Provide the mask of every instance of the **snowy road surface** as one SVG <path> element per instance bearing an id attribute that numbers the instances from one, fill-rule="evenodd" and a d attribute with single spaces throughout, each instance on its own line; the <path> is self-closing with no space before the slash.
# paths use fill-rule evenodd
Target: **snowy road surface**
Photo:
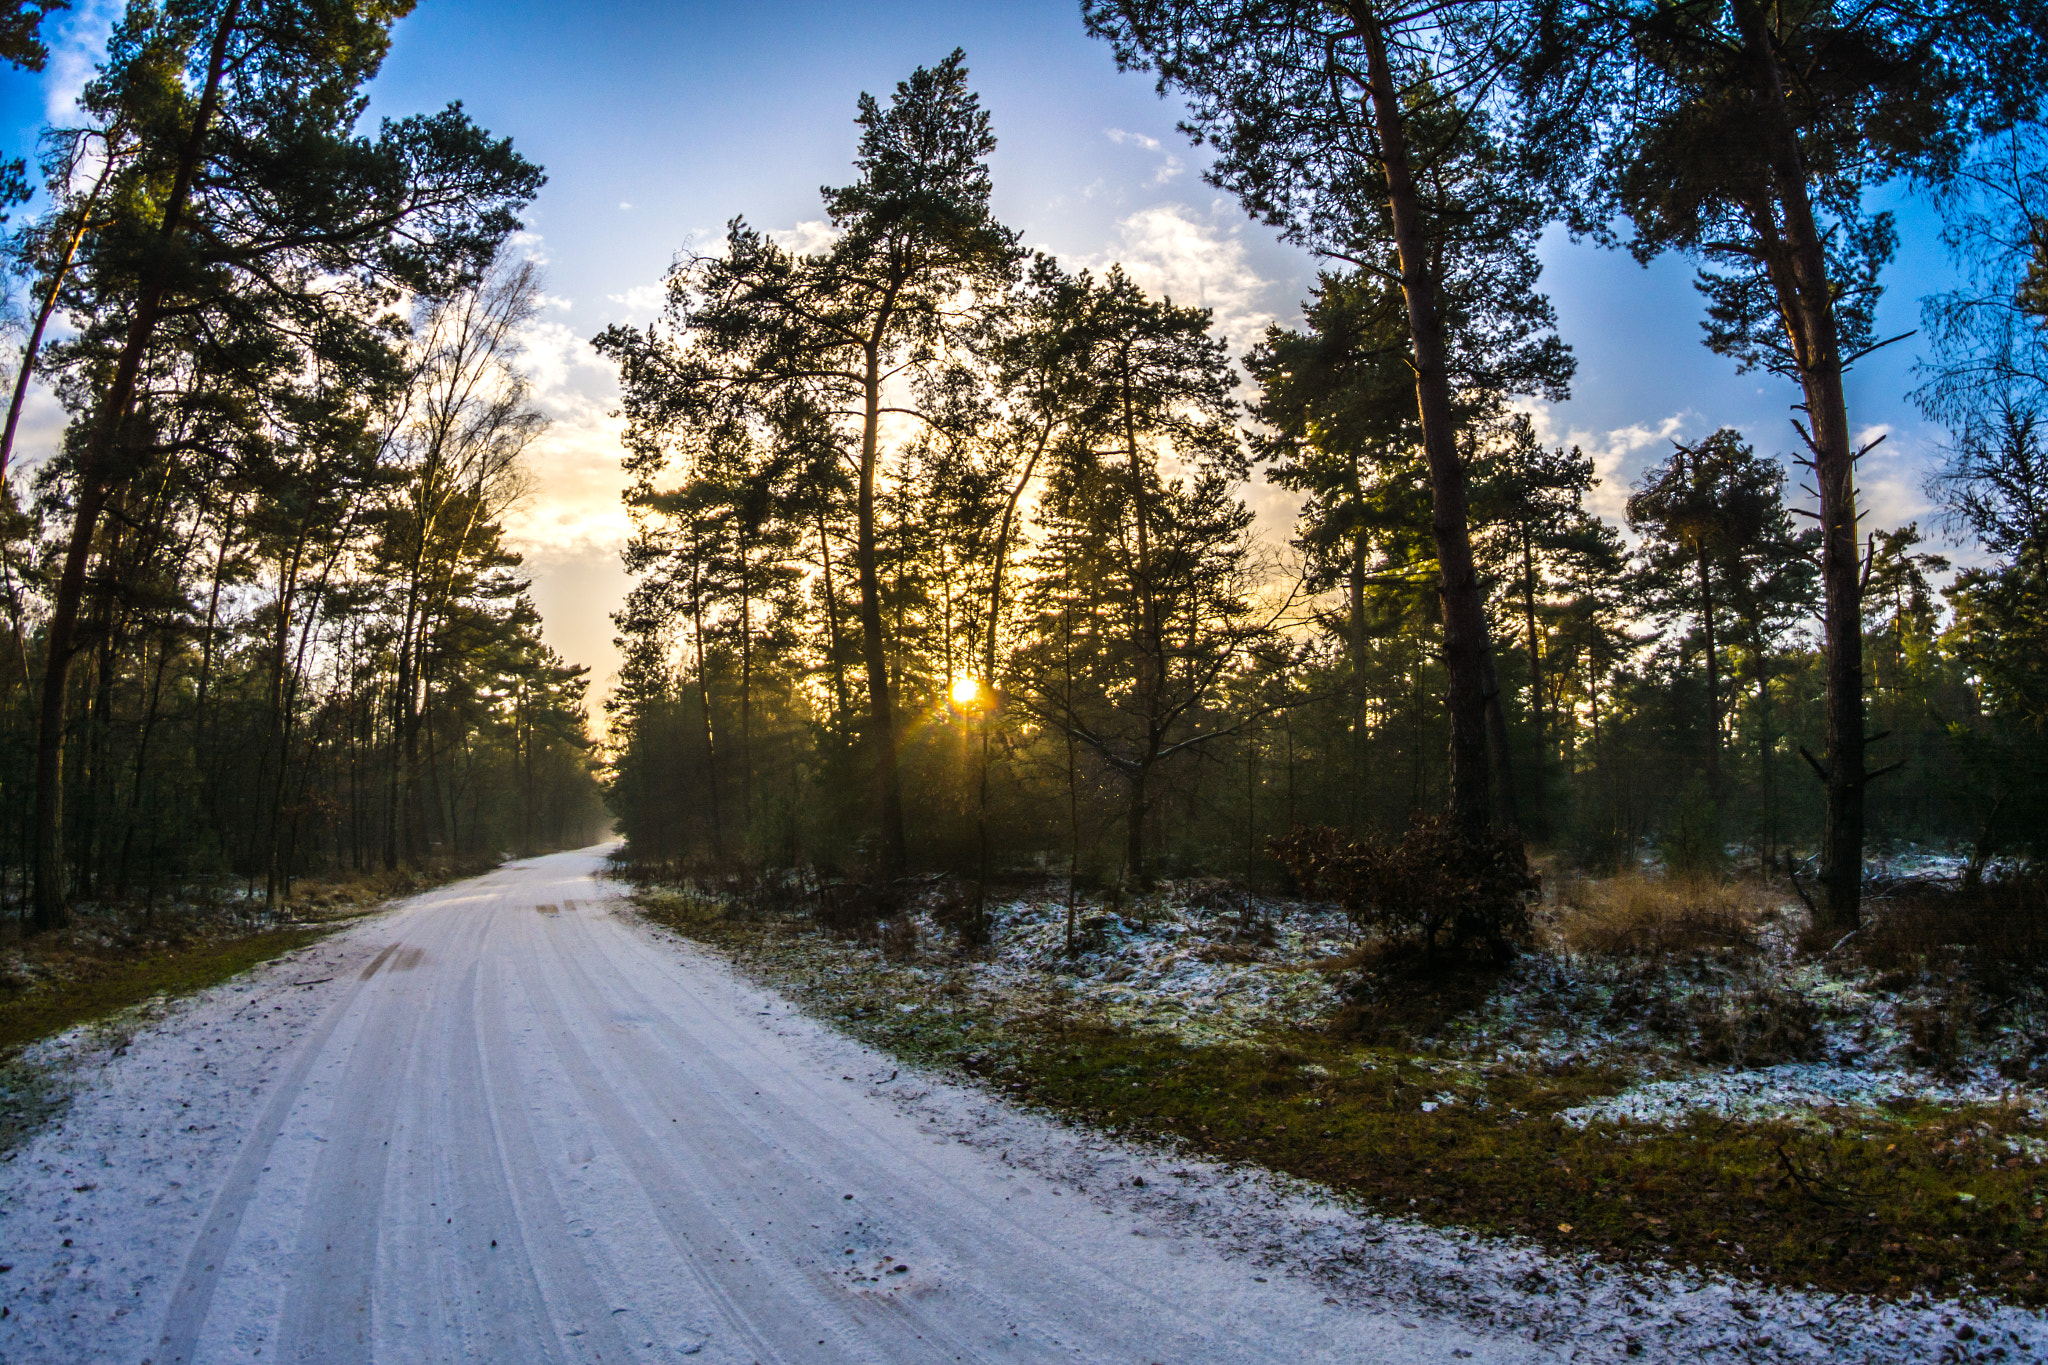
<path id="1" fill-rule="evenodd" d="M 723 963 L 634 919 L 596 878 L 602 849 L 531 860 L 431 893 L 163 1012 L 154 1025 L 78 1030 L 30 1050 L 75 1091 L 64 1117 L 0 1158 L 0 1365 L 214 1365 L 218 1362 L 842 1362 L 1042 1361 L 1168 1363 L 1575 1360 L 2002 1361 L 2048 1357 L 2048 1319 L 2015 1307 L 1869 1303 L 1676 1271 L 1634 1270 L 1353 1209 L 1264 1173 L 1175 1156 L 1030 1114 L 985 1091 L 909 1072 L 737 978 Z"/>
<path id="2" fill-rule="evenodd" d="M 17 1157 L 65 1184 L 8 1182 L 0 1259 L 22 1262 L 1 1285 L 0 1358 L 10 1361 L 625 1362 L 1000 1361 L 1231 1362 L 1508 1360 L 1539 1357 L 1533 1344 L 1380 1304 L 1341 1303 L 1316 1281 L 1264 1269 L 1193 1222 L 1147 1212 L 1117 1156 L 1091 1190 L 1011 1161 L 1001 1142 L 945 1131 L 891 1086 L 888 1063 L 618 913 L 593 850 L 525 861 L 424 896 L 139 1037 L 65 1121 L 73 1136 L 44 1137 Z M 1072 1146 L 1090 1139 L 1012 1112 L 998 1120 Z"/>

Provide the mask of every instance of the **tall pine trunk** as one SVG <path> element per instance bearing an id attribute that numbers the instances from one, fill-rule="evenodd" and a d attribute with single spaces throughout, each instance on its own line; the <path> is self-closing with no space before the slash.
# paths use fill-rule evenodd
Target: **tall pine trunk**
<path id="1" fill-rule="evenodd" d="M 843 645 L 839 622 L 839 611 L 833 576 L 831 554 L 824 510 L 821 503 L 817 515 L 823 595 L 826 611 L 830 669 L 834 686 L 835 720 L 843 725 L 851 709 L 846 681 Z"/>
<path id="2" fill-rule="evenodd" d="M 1825 694 L 1825 757 L 1815 765 L 1826 789 L 1823 878 L 1827 916 L 1834 927 L 1846 930 L 1859 925 L 1867 768 L 1862 656 L 1862 587 L 1860 579 L 1853 447 L 1846 409 L 1839 327 L 1823 239 L 1816 224 L 1802 155 L 1785 93 L 1783 66 L 1761 10 L 1750 0 L 1733 8 L 1753 68 L 1770 155 L 1769 193 L 1759 192 L 1748 207 L 1784 323 L 1804 402 L 1806 429 L 1820 504 Z"/>
<path id="3" fill-rule="evenodd" d="M 882 379 L 879 341 L 866 348 L 864 378 L 864 414 L 858 494 L 857 568 L 859 577 L 863 659 L 869 692 L 870 738 L 878 811 L 882 872 L 890 878 L 900 875 L 908 865 L 891 685 L 881 608 L 876 529 L 876 483 Z M 885 324 L 877 326 L 877 337 L 883 333 Z"/>
<path id="4" fill-rule="evenodd" d="M 1166 654 L 1152 571 L 1146 503 L 1145 466 L 1138 443 L 1132 388 L 1134 383 L 1127 344 L 1121 355 L 1122 414 L 1135 534 L 1134 587 L 1137 599 L 1140 637 L 1137 643 L 1138 689 L 1142 697 L 1147 734 L 1147 751 L 1132 774 L 1126 859 L 1129 880 L 1140 889 L 1146 884 L 1144 824 L 1149 805 L 1147 791 L 1150 768 L 1160 743 L 1162 700 L 1165 687 Z"/>
<path id="5" fill-rule="evenodd" d="M 1450 734 L 1450 810 L 1469 834 L 1483 833 L 1491 818 L 1488 742 L 1489 648 L 1481 591 L 1469 535 L 1466 470 L 1458 454 L 1443 327 L 1406 135 L 1406 114 L 1395 85 L 1380 21 L 1363 3 L 1347 5 L 1367 50 L 1369 100 L 1383 159 L 1389 207 L 1408 317 L 1419 416 L 1432 499 L 1432 533 L 1439 563 Z"/>
<path id="6" fill-rule="evenodd" d="M 712 826 L 712 845 L 714 861 L 722 862 L 724 855 L 724 836 L 719 773 L 712 706 L 704 644 L 703 604 L 705 591 L 702 581 L 703 550 L 701 544 L 693 541 L 691 597 L 693 639 L 708 793 Z"/>
<path id="7" fill-rule="evenodd" d="M 1697 569 L 1699 581 L 1706 684 L 1706 715 L 1709 726 L 1706 767 L 1710 796 L 1718 812 L 1722 796 L 1720 759 L 1721 751 L 1722 706 L 1720 696 L 1720 666 L 1715 597 L 1708 557 L 1703 546 L 1697 554 Z"/>
<path id="8" fill-rule="evenodd" d="M 118 478 L 117 457 L 135 398 L 143 358 L 162 315 L 167 285 L 160 262 L 140 292 L 107 393 L 102 398 L 89 442 L 79 464 L 73 522 L 49 617 L 36 755 L 36 824 L 32 854 L 34 881 L 32 928 L 41 931 L 61 927 L 68 921 L 62 840 L 63 750 L 70 668 L 76 651 L 77 622 L 98 521 Z M 157 235 L 166 250 L 180 230 L 208 130 L 215 112 L 230 39 L 238 19 L 240 0 L 229 0 L 214 33 L 203 92 L 164 207 Z"/>

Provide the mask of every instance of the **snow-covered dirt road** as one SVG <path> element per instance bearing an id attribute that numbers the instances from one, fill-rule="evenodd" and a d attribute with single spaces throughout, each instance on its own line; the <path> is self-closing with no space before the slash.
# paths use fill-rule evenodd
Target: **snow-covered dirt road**
<path id="1" fill-rule="evenodd" d="M 0 1182 L 0 1359 L 25 1362 L 426 1361 L 1113 1361 L 1500 1360 L 1539 1357 L 1536 1345 L 1383 1305 L 1341 1302 L 1316 1281 L 1264 1269 L 1130 1180 L 1151 1166 L 1112 1152 L 1086 1164 L 1097 1185 L 1016 1161 L 984 1132 L 951 1133 L 903 1094 L 887 1064 L 618 913 L 594 850 L 526 861 L 441 890 L 209 996 L 100 1062 L 61 1126 L 13 1155 Z M 1021 1137 L 1085 1147 L 1089 1139 L 1010 1113 Z"/>
<path id="2" fill-rule="evenodd" d="M 723 963 L 638 921 L 596 877 L 604 849 L 531 860 L 428 894 L 166 1011 L 153 1025 L 79 1031 L 31 1050 L 76 1090 L 64 1118 L 0 1159 L 0 1362 L 144 1365 L 231 1362 L 876 1362 L 972 1361 L 1203 1362 L 1610 1360 L 2003 1361 L 2044 1355 L 2044 1319 L 2016 1308 L 1873 1304 L 1678 1272 L 1635 1271 L 1359 1211 L 1260 1172 L 1186 1159 L 1029 1114 L 987 1092 L 906 1071 L 736 977 Z"/>

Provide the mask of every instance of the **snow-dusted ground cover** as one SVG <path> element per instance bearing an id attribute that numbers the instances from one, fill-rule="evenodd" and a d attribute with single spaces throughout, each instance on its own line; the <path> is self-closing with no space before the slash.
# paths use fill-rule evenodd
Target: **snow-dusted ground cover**
<path id="1" fill-rule="evenodd" d="M 1775 1120 L 1810 1121 L 1910 1102 L 1951 1106 L 2022 1105 L 2033 1122 L 2041 1122 L 2038 1091 L 2017 1092 L 2010 1084 L 1949 1083 L 1915 1072 L 1893 1069 L 1874 1071 L 1828 1063 L 1788 1063 L 1749 1071 L 1712 1071 L 1675 1080 L 1639 1084 L 1611 1097 L 1563 1111 L 1559 1116 L 1574 1127 L 1616 1122 L 1671 1128 L 1704 1117 L 1759 1122 Z M 2010 1150 L 2038 1161 L 2043 1144 L 2036 1140 L 2026 1143 L 2015 1142 Z"/>
<path id="2" fill-rule="evenodd" d="M 992 901 L 985 946 L 957 938 L 959 891 L 936 890 L 884 935 L 857 945 L 697 892 L 649 896 L 650 913 L 732 948 L 747 968 L 900 1055 L 932 1058 L 1083 1117 L 1181 1135 L 1185 1152 L 1216 1150 L 1324 1173 L 1387 1208 L 1422 1202 L 1439 1228 L 1460 1218 L 1534 1232 L 1556 1255 L 1592 1241 L 1639 1270 L 1660 1253 L 1673 1264 L 1747 1266 L 1762 1235 L 1774 1284 L 1789 1290 L 1811 1276 L 1911 1296 L 1914 1284 L 2011 1284 L 2032 1301 L 2031 1260 L 2039 1213 L 2043 1104 L 2037 1075 L 2007 1078 L 2039 1050 L 2041 1003 L 2027 994 L 1963 1002 L 1962 1049 L 1927 1056 L 1924 1018 L 1955 1006 L 1957 984 L 1936 971 L 1873 973 L 1845 954 L 1798 951 L 1805 912 L 1738 886 L 1717 891 L 1736 918 L 1669 952 L 1598 952 L 1566 903 L 1542 907 L 1536 949 L 1496 976 L 1450 991 L 1453 1008 L 1418 1011 L 1360 963 L 1361 939 L 1333 908 L 1254 897 L 1211 883 L 1185 883 L 1113 907 L 1079 906 L 1075 952 L 1067 952 L 1063 887 Z M 1194 1090 L 1147 1090 L 1147 1067 L 1170 1089 L 1180 1053 L 1114 1043 L 1068 1056 L 1063 1020 L 1112 1025 L 1119 1037 L 1243 1051 L 1246 1090 L 1204 1061 Z M 1418 1161 L 1391 1180 L 1374 1168 L 1381 1142 L 1486 1166 L 1488 1148 L 1540 1163 L 1527 1200 L 1471 1171 L 1436 1189 Z M 1362 1103 L 1382 1119 L 1345 1106 L 1329 1151 L 1265 1140 L 1308 1108 Z M 1560 1163 L 1548 1131 L 1577 1132 L 1587 1175 L 1547 1178 Z M 1975 1244 L 1950 1244 L 1944 1207 L 1986 1211 Z M 1434 1137 L 1399 1113 L 1404 1102 L 1413 1121 L 1467 1115 L 1477 1123 Z M 1853 1253 L 1842 1259 L 1843 1198 L 1854 1203 Z M 1711 1159 L 1673 1159 L 1693 1137 L 1715 1145 Z M 1958 1181 L 1990 1164 L 1998 1180 L 1955 1194 Z M 1032 1079 L 1046 1063 L 1074 1068 L 1046 1085 Z M 1260 1074 L 1272 1077 L 1279 1100 L 1256 1100 Z M 1579 1209 L 1551 1234 L 1559 1198 Z M 1822 1168 L 1838 1183 L 1801 1194 Z M 1788 1157 L 1780 1134 L 1804 1131 Z M 1651 1181 L 1632 1212 L 1629 1188 Z"/>
<path id="3" fill-rule="evenodd" d="M 1048 1124 L 961 1086 L 909 1075 L 886 1088 L 928 1128 L 1071 1189 L 1136 1222 L 1135 1236 L 1202 1239 L 1266 1278 L 1320 1286 L 1330 1303 L 1393 1311 L 1360 1323 L 1357 1358 L 1369 1361 L 1375 1336 L 1393 1324 L 1408 1331 L 1433 1317 L 1476 1322 L 1538 1345 L 1563 1360 L 1918 1362 L 1982 1362 L 2048 1358 L 2048 1321 L 2028 1310 L 1920 1298 L 1896 1303 L 1759 1286 L 1722 1275 L 1607 1265 L 1590 1256 L 1563 1256 L 1520 1240 L 1485 1237 L 1365 1213 L 1316 1186 L 1240 1165 L 1190 1160 L 1183 1155 Z"/>
<path id="4" fill-rule="evenodd" d="M 1276 1023 L 1306 1024 L 1327 1015 L 1340 1001 L 1335 985 L 1311 965 L 1352 950 L 1356 934 L 1335 909 L 1252 901 L 1248 915 L 1242 898 L 1199 886 L 1194 892 L 1148 898 L 1122 913 L 1089 911 L 1082 917 L 1074 956 L 1065 952 L 1066 912 L 1062 903 L 1021 899 L 995 906 L 990 958 L 981 974 L 988 988 L 999 991 L 1031 991 L 1043 988 L 1049 969 L 1059 970 L 1075 1001 L 1097 1007 L 1112 1021 L 1138 1029 L 1167 1031 L 1196 1044 L 1243 1039 Z"/>
<path id="5" fill-rule="evenodd" d="M 1838 1119 L 1896 1103 L 2013 1106 L 2042 1121 L 2048 1098 L 2040 1085 L 2003 1076 L 1999 1065 L 2027 1057 L 2048 1034 L 2048 1003 L 2031 991 L 2000 1002 L 1999 1019 L 1974 1031 L 1967 1054 L 1930 1071 L 1912 1035 L 1912 1017 L 1942 1008 L 1953 983 L 1934 978 L 1889 984 L 1841 959 L 1812 962 L 1794 949 L 1804 910 L 1788 904 L 1764 910 L 1741 946 L 1652 964 L 1571 952 L 1555 930 L 1555 909 L 1538 911 L 1540 948 L 1503 973 L 1480 1006 L 1407 1043 L 1444 1077 L 1443 1103 L 1483 1096 L 1485 1068 L 1605 1067 L 1628 1079 L 1627 1088 L 1608 1099 L 1568 1111 L 1567 1121 L 1681 1125 L 1694 1116 L 1751 1119 Z M 1057 893 L 993 903 L 989 948 L 926 972 L 912 953 L 898 973 L 910 981 L 968 980 L 985 1005 L 1001 1010 L 1042 1008 L 1053 998 L 1132 1030 L 1166 1034 L 1195 1045 L 1246 1041 L 1289 1027 L 1323 1027 L 1346 1002 L 1347 958 L 1362 946 L 1358 933 L 1335 907 L 1246 895 L 1208 882 L 1169 887 L 1115 910 L 1081 909 L 1076 953 L 1066 952 L 1066 909 Z M 921 911 L 913 915 L 921 944 L 942 944 L 948 931 Z M 1894 861 L 1917 868 L 1942 865 L 1943 854 L 1911 854 Z M 945 1000 L 899 1007 L 950 1009 Z"/>

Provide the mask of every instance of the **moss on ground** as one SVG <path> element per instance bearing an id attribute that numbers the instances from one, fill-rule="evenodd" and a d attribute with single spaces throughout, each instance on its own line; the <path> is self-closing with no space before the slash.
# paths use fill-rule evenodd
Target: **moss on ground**
<path id="1" fill-rule="evenodd" d="M 182 948 L 163 949 L 130 959 L 71 960 L 68 977 L 0 994 L 0 1048 L 16 1047 L 126 1010 L 156 997 L 178 997 L 196 993 L 316 940 L 339 928 L 339 924 L 276 929 Z"/>
<path id="2" fill-rule="evenodd" d="M 496 861 L 446 859 L 418 868 L 301 879 L 278 917 L 251 908 L 253 903 L 207 894 L 153 909 L 122 902 L 89 902 L 73 907 L 69 929 L 33 936 L 23 935 L 18 921 L 0 925 L 0 1053 L 122 1011 L 159 996 L 176 998 L 196 993 L 333 932 L 394 899 L 492 870 Z"/>
<path id="3" fill-rule="evenodd" d="M 1560 1251 L 1724 1271 L 1778 1284 L 1897 1297 L 1925 1291 L 2048 1305 L 2048 1173 L 2032 1159 L 2044 1149 L 2042 1127 L 2023 1109 L 1905 1106 L 1878 1115 L 1821 1112 L 1809 1124 L 1702 1121 L 1680 1130 L 1604 1124 L 1575 1129 L 1557 1115 L 1626 1084 L 1616 1071 L 1570 1064 L 1533 1074 L 1371 1044 L 1335 1032 L 1275 1031 L 1244 1045 L 1191 1046 L 1163 1033 L 1118 1026 L 1049 985 L 1020 1007 L 977 990 L 969 971 L 903 964 L 823 936 L 798 920 L 729 917 L 717 903 L 687 894 L 644 893 L 637 898 L 650 919 L 730 953 L 741 965 L 856 1036 L 910 1062 L 964 1071 L 1020 1099 L 1082 1122 L 1325 1183 L 1385 1213 L 1529 1238 Z"/>

